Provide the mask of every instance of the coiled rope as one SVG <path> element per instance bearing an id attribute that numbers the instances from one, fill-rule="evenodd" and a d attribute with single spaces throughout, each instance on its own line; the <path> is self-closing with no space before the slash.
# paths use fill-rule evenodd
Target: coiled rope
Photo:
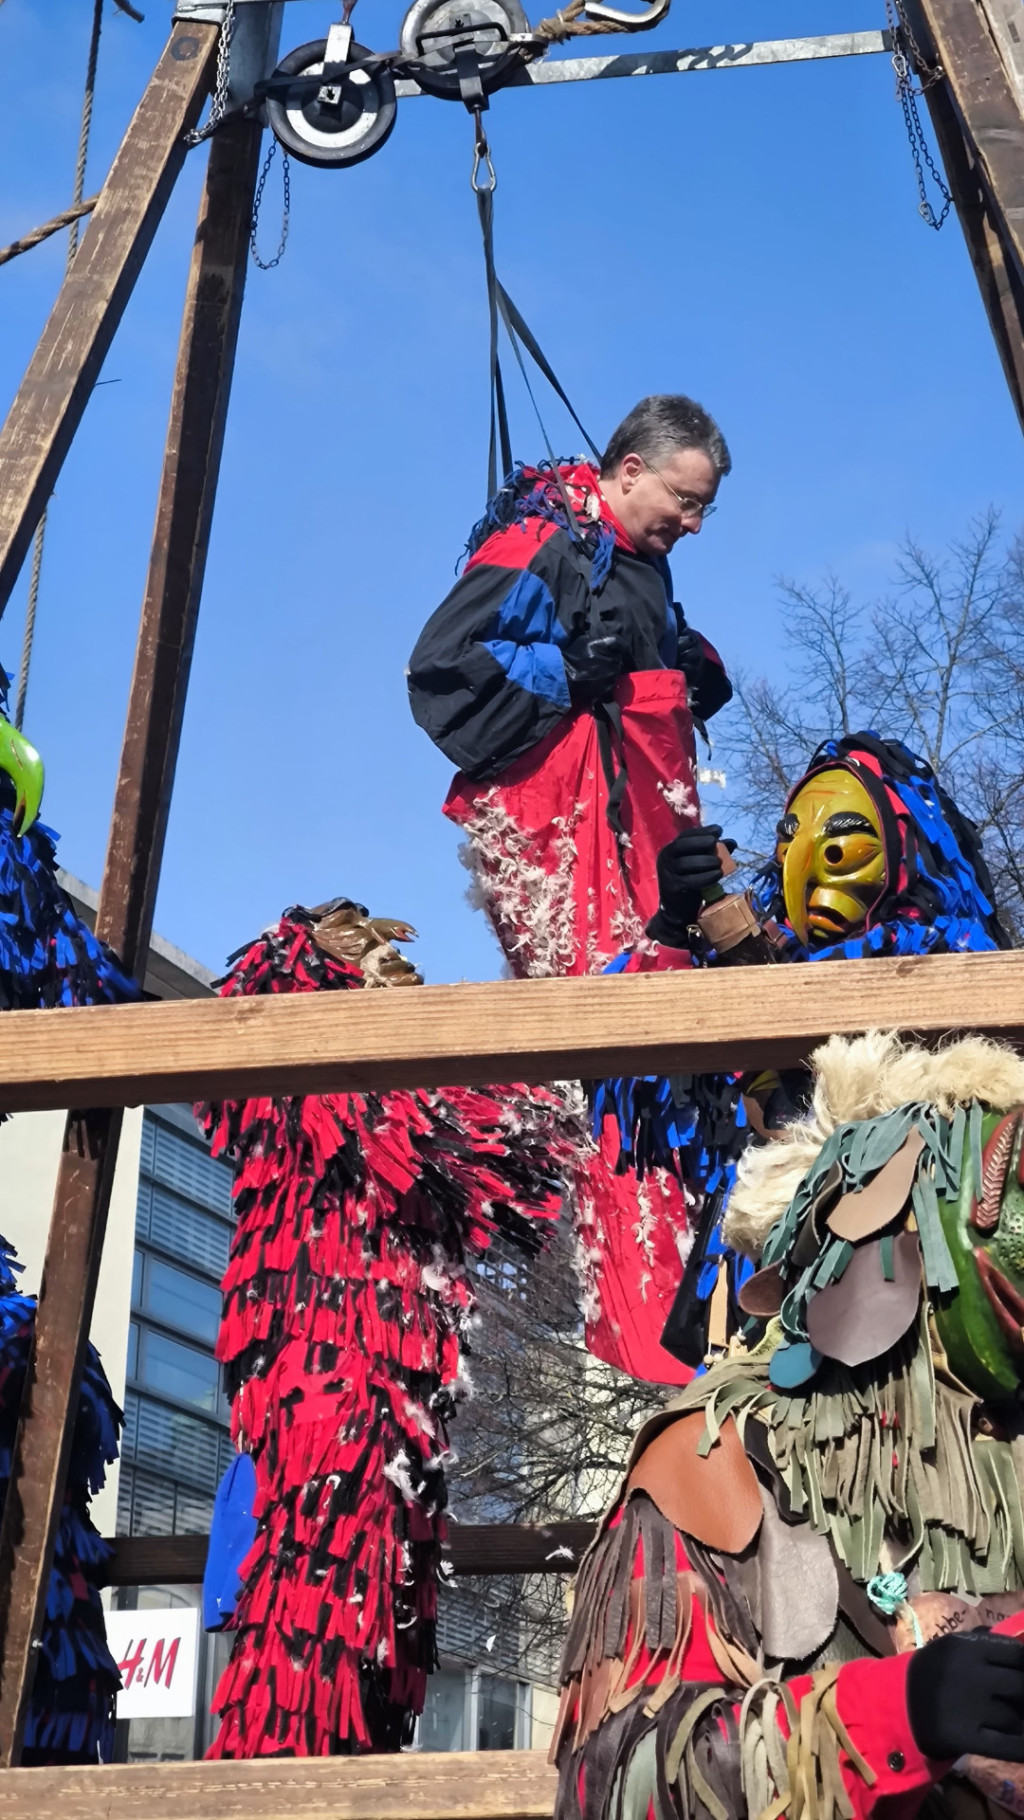
<path id="1" fill-rule="evenodd" d="M 26 237 L 29 244 L 38 244 L 39 240 L 67 225 L 70 229 L 65 270 L 65 279 L 70 271 L 77 253 L 79 240 L 78 220 L 95 206 L 96 198 L 83 202 L 84 186 L 92 119 L 104 0 L 94 0 L 94 6 L 76 161 L 72 205 L 43 230 L 35 229 L 35 235 Z M 14 722 L 15 728 L 22 729 L 34 637 L 48 508 L 45 508 L 37 526 L 34 541 L 22 647 L 18 678 Z M 9 257 L 15 256 L 5 249 Z"/>

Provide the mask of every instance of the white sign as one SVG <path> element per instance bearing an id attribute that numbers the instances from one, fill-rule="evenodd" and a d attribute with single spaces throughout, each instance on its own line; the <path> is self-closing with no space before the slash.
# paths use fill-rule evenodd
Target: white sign
<path id="1" fill-rule="evenodd" d="M 117 1697 L 116 1713 L 119 1720 L 158 1717 L 190 1717 L 195 1712 L 198 1611 L 194 1607 L 180 1607 L 133 1611 L 106 1611 L 105 1616 L 108 1646 L 120 1669 L 123 1686 Z"/>

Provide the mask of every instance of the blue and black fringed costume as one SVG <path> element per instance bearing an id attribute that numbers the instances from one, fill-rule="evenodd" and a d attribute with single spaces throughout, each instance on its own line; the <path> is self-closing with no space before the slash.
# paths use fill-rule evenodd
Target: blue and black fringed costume
<path id="1" fill-rule="evenodd" d="M 104 1484 L 106 1467 L 117 1458 L 121 1417 L 96 1350 L 90 1344 L 85 1365 L 23 1753 L 26 1765 L 86 1763 L 111 1760 L 114 1740 L 114 1704 L 121 1677 L 106 1644 L 100 1593 L 110 1552 L 89 1518 L 89 1499 Z M 114 953 L 83 924 L 56 876 L 56 835 L 37 822 L 21 833 L 17 790 L 5 771 L 0 773 L 0 1010 L 73 1006 L 138 999 L 140 989 L 123 971 Z M 15 1250 L 0 1237 L 0 1498 L 6 1495 L 36 1306 L 35 1298 L 17 1292 Z"/>
<path id="2" fill-rule="evenodd" d="M 93 1763 L 112 1759 L 114 1739 L 114 1701 L 121 1677 L 107 1647 L 99 1593 L 110 1551 L 91 1522 L 88 1499 L 103 1486 L 106 1467 L 117 1458 L 121 1416 L 95 1349 L 90 1344 L 84 1370 L 63 1508 L 59 1523 L 38 1660 L 21 1761 L 26 1765 Z M 5 1497 L 35 1314 L 35 1298 L 18 1294 L 14 1272 L 19 1269 L 10 1247 L 0 1239 L 0 1495 Z"/>
<path id="3" fill-rule="evenodd" d="M 1010 946 L 994 908 L 992 887 L 975 829 L 939 784 L 928 764 L 903 745 L 866 733 L 823 743 L 788 799 L 819 769 L 851 769 L 876 805 L 886 850 L 886 883 L 859 936 L 814 949 L 801 942 L 787 919 L 780 864 L 774 860 L 757 876 L 749 896 L 760 919 L 777 924 L 782 962 L 809 962 L 990 950 Z M 704 1197 L 693 1248 L 661 1343 L 685 1363 L 698 1368 L 707 1350 L 709 1301 L 723 1269 L 726 1273 L 731 1327 L 744 1324 L 737 1297 L 751 1265 L 731 1252 L 722 1238 L 722 1219 L 739 1157 L 751 1136 L 741 1093 L 741 1076 L 607 1081 L 596 1089 L 595 1117 L 615 1105 L 622 1135 L 623 1164 L 641 1171 L 653 1163 L 685 1172 Z M 799 1110 L 803 1077 L 795 1070 L 778 1085 L 784 1116 L 794 1117 Z"/>

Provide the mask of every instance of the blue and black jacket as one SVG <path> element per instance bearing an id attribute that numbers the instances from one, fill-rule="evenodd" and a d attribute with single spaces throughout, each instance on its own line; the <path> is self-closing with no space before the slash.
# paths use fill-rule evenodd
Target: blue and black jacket
<path id="1" fill-rule="evenodd" d="M 604 504 L 593 468 L 583 464 L 560 469 L 577 520 L 571 531 L 563 497 L 550 468 L 519 469 L 494 500 L 469 540 L 469 559 L 455 587 L 427 623 L 412 654 L 407 678 L 414 719 L 453 763 L 474 780 L 486 780 L 498 774 L 552 732 L 571 709 L 562 650 L 576 636 L 598 630 L 617 637 L 629 655 L 623 673 L 677 667 L 679 635 L 687 623 L 673 596 L 669 563 L 638 554 Z M 703 639 L 705 662 L 700 685 L 699 715 L 706 720 L 730 700 L 733 691 L 716 650 Z"/>

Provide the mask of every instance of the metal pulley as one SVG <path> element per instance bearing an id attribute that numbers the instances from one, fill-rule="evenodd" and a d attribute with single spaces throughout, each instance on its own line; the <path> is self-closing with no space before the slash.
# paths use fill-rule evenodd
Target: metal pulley
<path id="1" fill-rule="evenodd" d="M 521 58 L 521 40 L 529 40 L 530 26 L 520 0 L 414 0 L 401 26 L 400 51 L 409 74 L 426 93 L 437 97 L 474 103 L 466 84 L 479 83 L 480 99 L 500 85 Z"/>
<path id="2" fill-rule="evenodd" d="M 268 123 L 280 144 L 299 161 L 316 166 L 337 168 L 360 163 L 382 147 L 394 128 L 397 105 L 394 82 L 389 66 L 354 41 L 351 26 L 333 25 L 327 39 L 308 42 L 285 57 L 266 86 L 266 111 Z"/>

